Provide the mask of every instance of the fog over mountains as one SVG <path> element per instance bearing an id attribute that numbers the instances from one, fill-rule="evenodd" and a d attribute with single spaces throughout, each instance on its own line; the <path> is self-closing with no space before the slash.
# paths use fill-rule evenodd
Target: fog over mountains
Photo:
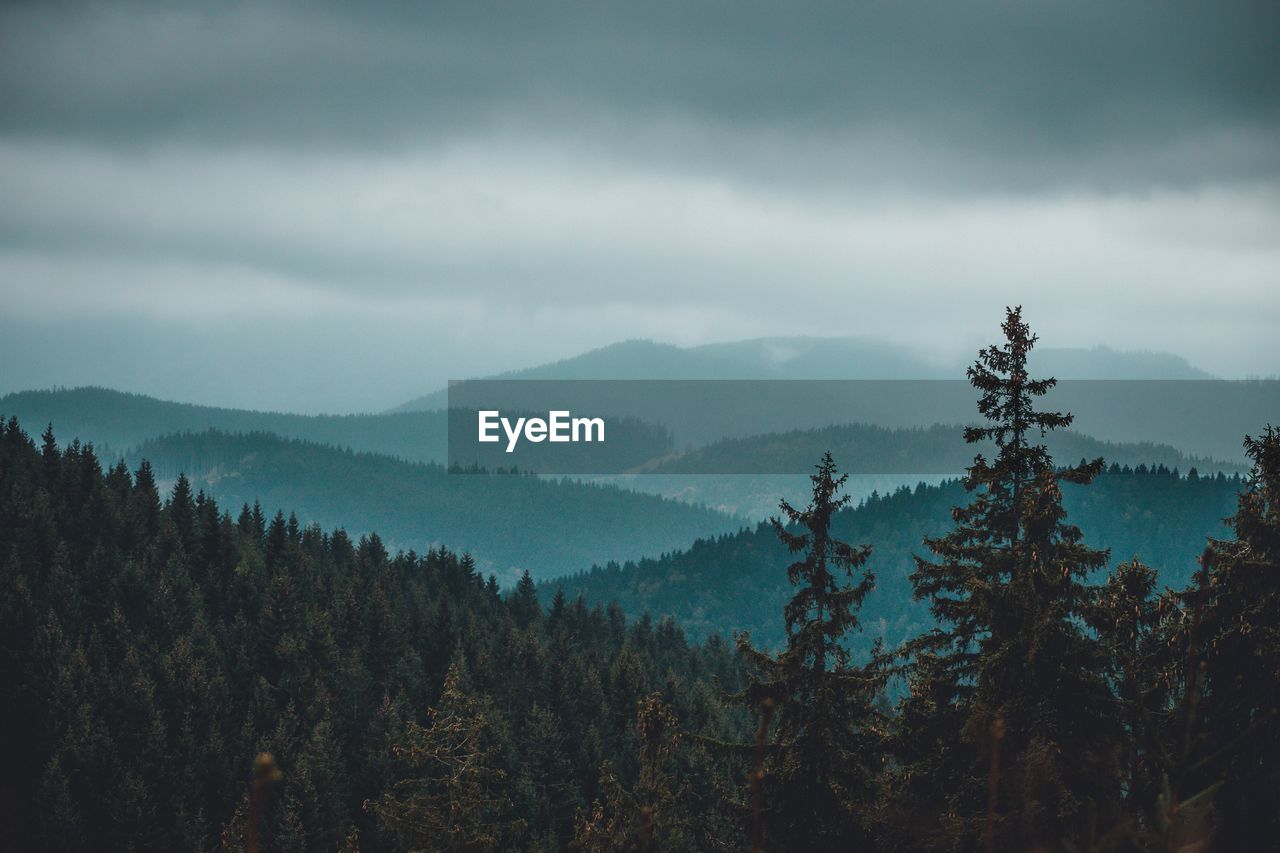
<path id="1" fill-rule="evenodd" d="M 496 374 L 491 378 L 518 379 L 961 379 L 970 361 L 933 356 L 921 350 L 868 338 L 771 337 L 685 347 L 641 339 L 627 340 L 555 362 Z M 1033 354 L 1035 371 L 1062 379 L 1206 379 L 1214 377 L 1173 354 L 1143 351 L 1125 352 L 1099 345 L 1091 348 L 1037 348 Z M 421 411 L 446 407 L 448 398 L 442 389 L 405 402 L 392 411 Z"/>

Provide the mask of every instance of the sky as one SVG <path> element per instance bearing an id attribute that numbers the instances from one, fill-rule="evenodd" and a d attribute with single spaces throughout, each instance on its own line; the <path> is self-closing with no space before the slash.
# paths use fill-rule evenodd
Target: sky
<path id="1" fill-rule="evenodd" d="M 0 391 L 91 383 L 191 402 L 305 412 L 381 410 L 460 378 L 538 364 L 632 337 L 688 345 L 776 335 L 873 337 L 948 359 L 991 339 L 1006 304 L 1019 304 L 1045 345 L 1169 351 L 1221 377 L 1278 373 L 1280 353 L 1280 6 L 1272 2 L 688 2 L 472 2 L 460 3 L 2 3 L 0 19 Z"/>

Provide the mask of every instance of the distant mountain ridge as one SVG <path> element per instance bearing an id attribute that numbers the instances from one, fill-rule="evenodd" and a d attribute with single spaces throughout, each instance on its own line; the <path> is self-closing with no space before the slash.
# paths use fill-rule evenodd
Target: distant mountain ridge
<path id="1" fill-rule="evenodd" d="M 0 415 L 14 416 L 38 432 L 51 421 L 60 440 L 92 441 L 104 458 L 119 457 L 157 436 L 214 429 L 229 433 L 263 432 L 324 445 L 386 455 L 412 462 L 444 462 L 448 455 L 448 418 L 443 410 L 354 415 L 304 415 L 219 408 L 166 401 L 141 395 L 91 387 L 63 390 L 18 392 L 0 397 Z M 962 422 L 971 405 L 969 386 L 955 381 L 940 383 L 956 404 L 933 413 L 919 411 L 921 423 L 913 423 L 914 412 L 941 398 L 942 391 L 926 389 L 887 427 L 871 422 L 872 408 L 858 421 L 856 405 L 845 419 L 828 421 L 828 426 L 752 431 L 725 437 L 711 432 L 672 455 L 665 449 L 633 448 L 649 474 L 802 474 L 824 449 L 839 449 L 856 474 L 897 473 L 956 474 L 966 466 L 972 453 L 961 442 L 958 429 L 939 429 L 938 424 Z M 1207 440 L 1235 410 L 1232 395 L 1201 392 L 1240 390 L 1249 383 L 1188 383 L 1199 396 L 1172 410 L 1175 415 L 1140 430 L 1123 411 L 1125 405 L 1167 398 L 1164 390 L 1141 382 L 1137 388 L 1113 388 L 1088 417 L 1068 397 L 1063 407 L 1078 414 L 1073 446 L 1058 448 L 1067 458 L 1100 455 L 1123 464 L 1163 464 L 1171 468 L 1232 471 L 1239 467 L 1239 431 L 1274 417 L 1265 400 L 1235 429 L 1227 446 Z M 516 465 L 522 470 L 574 471 L 566 467 L 542 468 L 498 455 L 496 467 Z M 1100 392 L 1110 383 L 1067 383 L 1063 387 L 1085 385 Z M 1118 425 L 1110 423 L 1113 414 L 1123 415 Z M 1118 431 L 1129 433 L 1120 439 L 1111 434 Z M 632 471 L 632 462 L 618 469 Z"/>
<path id="2" fill-rule="evenodd" d="M 495 379 L 960 379 L 969 362 L 934 359 L 909 347 L 868 338 L 768 337 L 739 341 L 683 347 L 640 338 L 601 347 L 563 360 L 485 377 Z M 1144 351 L 1125 352 L 1101 346 L 1089 348 L 1037 348 L 1031 358 L 1034 372 L 1063 379 L 1210 379 L 1215 377 L 1173 354 Z M 445 408 L 448 394 L 443 388 L 394 407 L 393 412 L 420 411 Z"/>

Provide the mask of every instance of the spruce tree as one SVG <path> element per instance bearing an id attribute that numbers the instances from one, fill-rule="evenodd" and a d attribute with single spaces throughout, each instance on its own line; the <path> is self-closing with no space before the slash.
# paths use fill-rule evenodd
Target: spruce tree
<path id="1" fill-rule="evenodd" d="M 865 566 L 871 551 L 870 546 L 852 546 L 831 536 L 831 519 L 850 499 L 840 491 L 848 477 L 839 474 L 829 452 L 812 475 L 812 501 L 803 511 L 782 500 L 780 506 L 787 523 L 773 518 L 775 532 L 791 553 L 802 555 L 786 569 L 789 580 L 797 589 L 784 611 L 787 647 L 776 655 L 752 646 L 748 633 L 738 637 L 738 647 L 752 671 L 748 686 L 733 699 L 757 713 L 762 709 L 775 721 L 760 778 L 763 828 L 768 849 L 831 849 L 833 845 L 856 845 L 863 836 L 864 809 L 872 789 L 876 749 L 874 699 L 883 682 L 873 665 L 854 666 L 843 640 L 860 627 L 857 612 L 874 583 L 874 576 Z"/>
<path id="2" fill-rule="evenodd" d="M 611 851 L 688 850 L 695 846 L 688 805 L 691 794 L 686 785 L 679 783 L 671 767 L 680 736 L 679 725 L 671 708 L 664 702 L 660 693 L 654 693 L 638 702 L 636 714 L 635 733 L 638 746 L 638 772 L 635 785 L 629 789 L 621 783 L 611 762 L 604 762 L 600 770 L 600 786 L 605 798 L 593 801 L 589 810 L 579 813 L 570 849 L 587 853 L 605 853 Z"/>
<path id="3" fill-rule="evenodd" d="M 1089 837 L 1089 822 L 1108 819 L 1118 797 L 1109 761 L 1112 742 L 1107 686 L 1103 677 L 1104 649 L 1081 625 L 1093 595 L 1086 578 L 1107 561 L 1107 552 L 1084 546 L 1080 529 L 1066 522 L 1061 490 L 1064 483 L 1088 484 L 1102 468 L 1102 459 L 1058 470 L 1041 440 L 1048 431 L 1069 426 L 1072 415 L 1036 409 L 1036 401 L 1054 387 L 1055 379 L 1030 379 L 1026 360 L 1036 341 L 1017 308 L 1007 310 L 1003 344 L 983 348 L 967 376 L 981 395 L 977 407 L 986 423 L 965 428 L 966 442 L 993 444 L 993 459 L 977 453 L 964 481 L 972 502 L 953 509 L 954 530 L 925 542 L 936 559 L 917 558 L 912 581 L 917 598 L 926 598 L 940 626 L 907 647 L 918 663 L 911 671 L 915 719 L 904 713 L 904 721 L 922 730 L 903 732 L 903 741 L 948 739 L 945 756 L 917 757 L 918 783 L 943 795 L 935 810 L 948 822 L 943 834 L 984 840 L 989 848 L 1014 849 Z M 932 696 L 932 708 L 918 701 Z"/>
<path id="4" fill-rule="evenodd" d="M 1107 676 L 1111 683 L 1122 734 L 1116 762 L 1128 814 L 1099 833 L 1112 849 L 1173 850 L 1204 849 L 1211 839 L 1216 818 L 1213 797 L 1221 783 L 1214 780 L 1213 740 L 1202 724 L 1201 706 L 1205 685 L 1203 657 L 1196 644 L 1203 607 L 1195 591 L 1154 595 L 1156 573 L 1135 559 L 1120 565 L 1097 591 L 1095 606 L 1089 620 L 1107 652 Z"/>
<path id="5" fill-rule="evenodd" d="M 1160 759 L 1166 733 L 1164 723 L 1171 696 L 1172 647 L 1167 634 L 1170 597 L 1155 595 L 1156 572 L 1135 558 L 1118 566 L 1097 590 L 1088 622 L 1096 631 L 1106 656 L 1106 674 L 1116 701 L 1117 715 L 1123 731 L 1117 762 L 1128 807 L 1146 823 L 1150 823 L 1162 785 L 1163 763 Z"/>
<path id="6" fill-rule="evenodd" d="M 440 702 L 430 709 L 427 726 L 409 725 L 408 741 L 394 750 L 415 770 L 415 775 L 396 782 L 382 798 L 368 806 L 407 848 L 415 850 L 472 851 L 503 849 L 521 835 L 525 824 L 514 817 L 508 775 L 501 765 L 501 748 L 495 726 L 494 713 L 489 703 L 463 690 L 461 667 L 456 663 L 449 668 Z"/>
<path id="7" fill-rule="evenodd" d="M 510 600 L 511 613 L 517 625 L 521 628 L 526 628 L 541 617 L 541 610 L 537 596 L 536 585 L 527 569 L 523 573 Z"/>
<path id="8" fill-rule="evenodd" d="M 1280 429 L 1268 426 L 1259 439 L 1245 439 L 1245 448 L 1254 465 L 1231 522 L 1235 540 L 1211 541 L 1188 596 L 1199 612 L 1192 634 L 1204 661 L 1206 684 L 1201 723 L 1212 738 L 1218 763 L 1215 774 L 1225 783 L 1219 796 L 1223 844 L 1227 849 L 1248 849 L 1260 840 L 1280 837 L 1280 721 Z"/>
<path id="9" fill-rule="evenodd" d="M 560 848 L 571 833 L 575 813 L 582 803 L 575 779 L 569 740 L 565 735 L 559 715 L 549 708 L 535 704 L 526 717 L 521 732 L 521 747 L 519 759 L 523 772 L 518 782 L 521 798 L 530 816 L 529 837 L 555 840 L 555 848 Z"/>

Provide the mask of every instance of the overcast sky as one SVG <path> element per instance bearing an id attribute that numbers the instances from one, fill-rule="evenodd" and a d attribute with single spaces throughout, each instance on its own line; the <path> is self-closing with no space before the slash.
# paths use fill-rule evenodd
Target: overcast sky
<path id="1" fill-rule="evenodd" d="M 638 336 L 685 345 L 770 335 L 850 335 L 883 338 L 948 358 L 992 336 L 1005 303 L 1020 303 L 1046 345 L 1168 350 L 1217 375 L 1276 374 L 1280 351 L 1280 3 L 1004 2 L 981 3 L 475 2 L 458 3 L 236 5 L 6 3 L 0 9 L 0 390 L 94 383 L 196 402 L 302 411 L 380 410 L 457 378 L 538 363 Z"/>

